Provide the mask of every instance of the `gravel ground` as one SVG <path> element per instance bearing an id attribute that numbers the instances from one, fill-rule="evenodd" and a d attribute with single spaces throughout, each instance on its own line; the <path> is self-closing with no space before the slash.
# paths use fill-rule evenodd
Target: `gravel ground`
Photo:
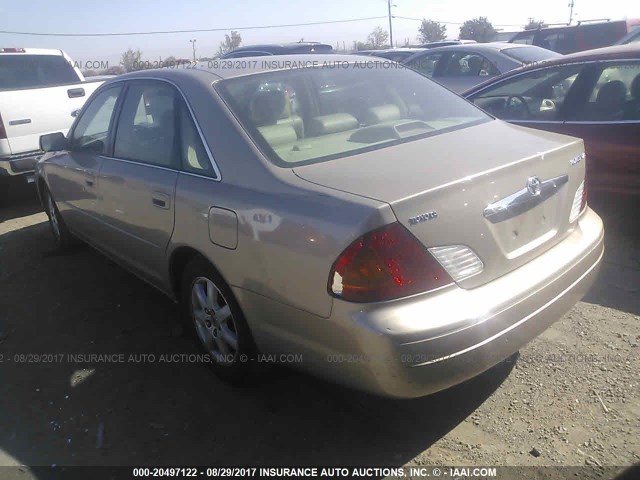
<path id="1" fill-rule="evenodd" d="M 160 362 L 161 354 L 195 354 L 190 339 L 182 336 L 175 320 L 178 310 L 168 299 L 86 246 L 64 256 L 52 252 L 46 217 L 32 197 L 31 191 L 0 209 L 0 386 L 0 465 L 170 465 L 205 464 L 264 465 L 311 464 L 336 465 L 449 465 L 592 466 L 574 475 L 609 479 L 620 469 L 606 470 L 605 466 L 628 466 L 640 463 L 640 347 L 640 251 L 637 221 L 640 210 L 638 202 L 617 199 L 592 203 L 607 225 L 605 264 L 597 282 L 587 296 L 551 328 L 521 351 L 519 356 L 459 386 L 419 400 L 389 401 L 346 390 L 283 368 L 268 368 L 253 385 L 233 388 L 217 380 L 204 365 L 185 362 Z M 79 355 L 123 353 L 124 363 L 92 361 Z M 554 470 L 545 470 L 537 478 L 552 478 Z"/>

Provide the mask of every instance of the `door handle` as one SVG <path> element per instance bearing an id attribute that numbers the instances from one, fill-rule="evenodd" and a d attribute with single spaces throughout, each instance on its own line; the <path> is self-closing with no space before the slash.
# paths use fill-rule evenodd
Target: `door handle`
<path id="1" fill-rule="evenodd" d="M 170 209 L 170 199 L 169 195 L 163 193 L 157 192 L 152 193 L 152 204 L 156 207 L 164 209 Z"/>
<path id="2" fill-rule="evenodd" d="M 67 92 L 69 98 L 76 98 L 83 97 L 85 96 L 85 92 L 84 88 L 74 88 L 72 89 L 68 89 Z"/>
<path id="3" fill-rule="evenodd" d="M 90 187 L 94 187 L 95 183 L 95 175 L 94 175 L 90 173 L 85 173 L 85 184 Z"/>

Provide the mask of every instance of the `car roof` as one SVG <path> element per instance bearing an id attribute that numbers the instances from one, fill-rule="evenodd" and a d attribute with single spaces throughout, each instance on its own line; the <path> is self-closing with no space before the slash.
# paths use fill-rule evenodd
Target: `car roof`
<path id="1" fill-rule="evenodd" d="M 64 56 L 63 51 L 58 49 L 29 48 L 14 47 L 0 47 L 0 55 L 43 55 L 60 56 Z M 9 51 L 1 51 L 5 48 Z"/>
<path id="2" fill-rule="evenodd" d="M 260 44 L 243 46 L 233 50 L 229 53 L 248 51 L 280 52 L 292 51 L 300 48 L 318 46 L 329 47 L 333 47 L 328 44 L 320 42 L 289 42 L 291 43 L 269 44 Z"/>
<path id="3" fill-rule="evenodd" d="M 484 88 L 488 85 L 520 73 L 539 68 L 542 66 L 547 67 L 590 61 L 598 61 L 630 59 L 640 59 L 640 44 L 635 44 L 617 45 L 585 51 L 578 52 L 520 67 L 490 79 L 463 92 L 463 96 L 470 95 Z"/>
<path id="4" fill-rule="evenodd" d="M 388 63 L 386 59 L 361 55 L 362 56 L 352 55 L 320 53 L 322 54 L 296 54 L 292 55 L 243 57 L 241 62 L 233 62 L 222 60 L 201 61 L 191 65 L 187 68 L 174 68 L 170 67 L 132 72 L 118 76 L 114 81 L 138 78 L 164 78 L 170 80 L 185 76 L 200 77 L 205 73 L 213 76 L 212 82 L 233 78 L 268 72 L 315 67 L 320 67 L 324 65 L 344 65 L 345 63 L 372 62 L 383 64 Z"/>
<path id="5" fill-rule="evenodd" d="M 500 51 L 509 48 L 517 48 L 530 47 L 533 45 L 517 44 L 513 44 L 502 42 L 490 42 L 486 43 L 470 43 L 451 45 L 430 48 L 425 50 L 426 52 L 433 53 L 442 51 L 442 52 L 462 50 L 483 52 L 490 51 Z"/>

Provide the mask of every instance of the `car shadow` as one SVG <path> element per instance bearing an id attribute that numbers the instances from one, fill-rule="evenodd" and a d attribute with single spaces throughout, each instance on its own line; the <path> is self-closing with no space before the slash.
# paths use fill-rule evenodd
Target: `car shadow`
<path id="1" fill-rule="evenodd" d="M 389 400 L 346 389 L 282 367 L 265 368 L 253 383 L 234 387 L 218 380 L 198 355 L 192 341 L 177 327 L 178 308 L 161 294 L 88 247 L 67 255 L 49 255 L 48 225 L 44 222 L 0 235 L 0 245 L 8 261 L 0 273 L 2 314 L 0 328 L 6 333 L 0 343 L 0 370 L 4 391 L 0 399 L 0 464 L 22 464 L 31 466 L 106 465 L 358 465 L 399 466 L 405 464 L 463 421 L 500 386 L 514 365 L 510 360 L 469 381 L 428 397 L 412 400 Z"/>
<path id="2" fill-rule="evenodd" d="M 601 194 L 590 200 L 590 206 L 602 217 L 605 227 L 605 252 L 601 269 L 596 282 L 585 297 L 583 301 L 638 315 L 640 315 L 640 223 L 636 220 L 640 214 L 640 198 Z"/>
<path id="3" fill-rule="evenodd" d="M 2 200 L 0 204 L 0 223 L 10 220 L 23 217 L 29 215 L 42 211 L 42 207 L 39 202 L 36 191 L 35 186 L 31 184 L 26 185 L 12 185 L 8 192 L 4 192 L 6 195 Z M 6 188 L 6 186 L 0 183 L 0 188 Z"/>

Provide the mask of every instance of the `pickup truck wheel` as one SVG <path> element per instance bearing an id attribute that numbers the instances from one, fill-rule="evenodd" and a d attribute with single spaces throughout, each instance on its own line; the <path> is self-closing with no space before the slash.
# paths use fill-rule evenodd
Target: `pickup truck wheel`
<path id="1" fill-rule="evenodd" d="M 201 351 L 209 355 L 210 365 L 215 374 L 224 380 L 234 383 L 246 379 L 251 370 L 256 349 L 250 330 L 242 312 L 229 287 L 215 269 L 204 258 L 195 258 L 186 267 L 183 275 L 181 293 L 181 302 L 183 309 L 183 316 L 187 329 L 191 331 Z"/>
<path id="2" fill-rule="evenodd" d="M 56 247 L 57 248 L 62 250 L 70 248 L 75 243 L 75 239 L 69 231 L 61 216 L 53 198 L 48 189 L 46 189 L 45 192 L 44 205 L 46 213 L 49 218 L 49 222 Z"/>

